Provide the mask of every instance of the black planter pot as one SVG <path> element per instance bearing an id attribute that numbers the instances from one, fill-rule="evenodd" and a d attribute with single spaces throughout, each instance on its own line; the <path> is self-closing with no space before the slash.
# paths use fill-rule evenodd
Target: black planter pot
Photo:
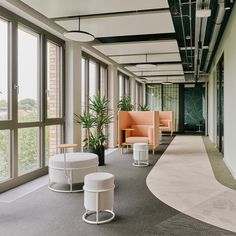
<path id="1" fill-rule="evenodd" d="M 97 154 L 99 159 L 99 166 L 105 165 L 105 150 L 104 146 L 102 146 L 96 149 L 93 149 L 93 153 Z"/>
<path id="2" fill-rule="evenodd" d="M 86 152 L 93 153 L 98 155 L 99 165 L 100 166 L 105 165 L 105 150 L 104 146 L 102 146 L 96 149 L 92 148 L 87 148 L 82 151 Z"/>

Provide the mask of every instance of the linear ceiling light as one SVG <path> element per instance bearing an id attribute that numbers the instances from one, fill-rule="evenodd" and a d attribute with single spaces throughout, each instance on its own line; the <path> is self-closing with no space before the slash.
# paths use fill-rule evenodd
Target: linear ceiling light
<path id="1" fill-rule="evenodd" d="M 137 64 L 136 67 L 140 69 L 151 69 L 157 67 L 155 66 L 157 65 L 148 63 L 147 57 L 147 53 L 146 56 L 146 63 Z"/>
<path id="2" fill-rule="evenodd" d="M 96 38 L 93 35 L 85 31 L 80 30 L 80 18 L 79 16 L 78 29 L 79 30 L 75 30 L 67 31 L 63 33 L 64 37 L 68 39 L 73 41 L 84 42 L 89 42 L 94 40 Z"/>

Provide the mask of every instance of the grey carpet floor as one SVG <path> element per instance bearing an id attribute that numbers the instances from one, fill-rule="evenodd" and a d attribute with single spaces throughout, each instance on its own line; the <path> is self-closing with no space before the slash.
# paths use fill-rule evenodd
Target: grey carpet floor
<path id="1" fill-rule="evenodd" d="M 83 193 L 76 193 L 72 194 L 68 193 L 56 193 L 48 190 L 47 187 L 43 187 L 11 203 L 0 203 L 0 236 L 84 236 L 127 236 L 139 235 L 182 236 L 198 236 L 205 235 L 209 236 L 230 235 L 236 235 L 236 234 L 202 222 L 185 215 L 168 206 L 155 197 L 148 189 L 146 185 L 146 177 L 155 163 L 164 151 L 170 138 L 164 140 L 166 144 L 162 144 L 155 156 L 150 155 L 151 166 L 143 168 L 132 167 L 132 153 L 130 152 L 121 155 L 118 150 L 106 158 L 106 166 L 99 167 L 99 171 L 106 171 L 115 174 L 115 203 L 114 210 L 116 214 L 115 220 L 107 224 L 101 225 L 91 225 L 84 223 L 81 216 L 84 212 L 83 201 Z"/>

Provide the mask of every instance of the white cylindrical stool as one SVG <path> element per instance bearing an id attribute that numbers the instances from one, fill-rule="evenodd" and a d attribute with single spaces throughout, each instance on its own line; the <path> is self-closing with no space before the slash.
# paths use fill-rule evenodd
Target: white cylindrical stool
<path id="1" fill-rule="evenodd" d="M 134 158 L 133 166 L 135 166 L 142 167 L 147 166 L 149 165 L 148 158 L 148 144 L 146 143 L 134 143 L 133 146 L 133 160 Z"/>
<path id="2" fill-rule="evenodd" d="M 87 153 L 73 152 L 75 153 L 58 154 L 54 156 L 49 158 L 49 182 L 48 189 L 58 192 L 78 192 L 83 191 L 84 176 L 91 173 L 96 172 L 98 167 L 98 155 L 91 153 Z"/>
<path id="3" fill-rule="evenodd" d="M 88 223 L 93 224 L 101 224 L 109 222 L 115 217 L 115 213 L 113 212 L 114 196 L 114 175 L 109 173 L 101 172 L 95 172 L 97 173 L 92 173 L 85 176 L 84 181 L 84 204 L 86 211 L 83 215 L 83 220 Z M 92 215 L 95 214 L 95 219 L 88 219 L 88 217 Z M 103 219 L 99 219 L 99 215 L 101 215 Z"/>

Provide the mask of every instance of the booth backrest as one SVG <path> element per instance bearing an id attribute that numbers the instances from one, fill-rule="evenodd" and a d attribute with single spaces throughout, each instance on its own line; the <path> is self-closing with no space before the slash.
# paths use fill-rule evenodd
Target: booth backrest
<path id="1" fill-rule="evenodd" d="M 160 129 L 161 131 L 170 132 L 172 137 L 174 124 L 173 126 L 173 112 L 171 111 L 160 111 L 159 114 Z"/>
<path id="2" fill-rule="evenodd" d="M 173 112 L 171 111 L 160 111 L 159 114 L 160 124 L 161 122 L 161 120 L 171 120 L 172 122 L 173 117 L 172 119 L 173 115 Z"/>

